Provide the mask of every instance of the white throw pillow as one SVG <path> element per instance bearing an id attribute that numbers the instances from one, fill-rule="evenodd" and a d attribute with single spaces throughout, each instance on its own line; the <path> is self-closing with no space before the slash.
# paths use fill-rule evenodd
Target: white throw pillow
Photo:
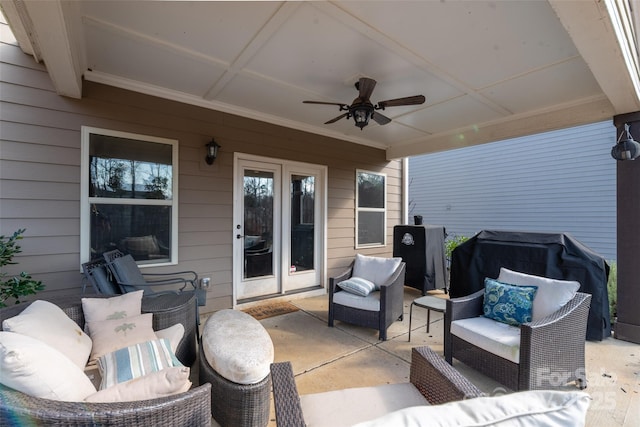
<path id="1" fill-rule="evenodd" d="M 98 365 L 100 370 L 102 381 L 100 385 L 100 391 L 115 385 L 171 367 L 178 366 L 182 366 L 173 353 L 170 348 L 169 340 L 163 339 L 143 342 L 108 353 L 98 358 Z"/>
<path id="2" fill-rule="evenodd" d="M 77 366 L 66 356 L 52 347 L 34 338 L 24 335 L 11 332 L 0 331 L 0 383 L 6 386 L 31 396 L 62 401 L 81 401 L 97 391 L 82 369 Z"/>
<path id="3" fill-rule="evenodd" d="M 141 306 L 143 291 L 141 290 L 109 298 L 81 298 L 85 323 L 93 322 L 97 322 L 106 320 L 119 319 L 126 317 L 137 316 L 141 314 Z"/>
<path id="4" fill-rule="evenodd" d="M 376 285 L 376 290 L 390 278 L 396 270 L 402 261 L 401 257 L 389 258 L 375 257 L 356 254 L 352 275 L 353 276 L 363 278 L 372 282 Z"/>
<path id="5" fill-rule="evenodd" d="M 86 397 L 85 401 L 90 402 L 121 402 L 153 399 L 168 396 L 185 392 L 189 390 L 192 384 L 189 380 L 190 371 L 188 367 L 180 366 L 182 367 L 172 367 L 124 382 L 100 391 Z"/>
<path id="6" fill-rule="evenodd" d="M 532 320 L 535 321 L 554 313 L 567 303 L 573 298 L 580 287 L 580 283 L 576 281 L 569 281 L 553 279 L 513 271 L 505 268 L 501 268 L 499 276 L 497 280 L 504 283 L 522 286 L 537 286 L 538 288 L 536 295 L 533 301 L 532 316 Z"/>
<path id="7" fill-rule="evenodd" d="M 119 349 L 139 343 L 158 339 L 152 327 L 152 313 L 147 313 L 141 315 L 119 319 L 108 320 L 86 323 L 93 343 L 90 361 L 94 361 L 101 356 Z"/>
<path id="8" fill-rule="evenodd" d="M 337 284 L 343 290 L 351 293 L 357 295 L 365 297 L 375 290 L 376 288 L 374 283 L 366 279 L 359 277 L 352 276 L 352 277 Z"/>
<path id="9" fill-rule="evenodd" d="M 181 323 L 178 323 L 162 330 L 154 331 L 158 339 L 168 339 L 170 343 L 172 352 L 175 354 L 180 343 L 184 337 L 185 329 Z"/>
<path id="10" fill-rule="evenodd" d="M 79 368 L 83 369 L 87 363 L 92 347 L 91 339 L 82 330 L 60 307 L 47 301 L 37 300 L 32 303 L 18 315 L 4 320 L 2 324 L 3 330 L 29 336 L 45 343 L 59 351 L 73 361 Z"/>
<path id="11" fill-rule="evenodd" d="M 577 427 L 585 425 L 586 414 L 591 398 L 587 393 L 575 391 L 526 391 L 494 397 L 481 397 L 439 405 L 427 406 L 417 406 L 397 411 L 368 422 L 357 424 L 356 427 L 386 427 L 390 426 L 435 427 L 445 427 L 463 426 L 486 427 L 490 426 L 501 427 L 523 426 L 540 427 Z"/>

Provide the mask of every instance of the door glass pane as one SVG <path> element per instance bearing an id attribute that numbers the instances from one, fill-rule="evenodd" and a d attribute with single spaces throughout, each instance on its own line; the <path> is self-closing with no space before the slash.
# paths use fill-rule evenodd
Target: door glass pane
<path id="1" fill-rule="evenodd" d="M 273 246 L 274 172 L 246 170 L 244 176 L 244 278 L 248 278 L 273 275 L 273 257 L 272 252 Z"/>
<path id="2" fill-rule="evenodd" d="M 314 240 L 315 184 L 315 177 L 311 176 L 297 175 L 292 175 L 290 184 L 291 210 L 290 214 L 291 220 L 291 233 L 290 272 L 310 270 L 314 270 L 314 250 L 315 244 Z"/>

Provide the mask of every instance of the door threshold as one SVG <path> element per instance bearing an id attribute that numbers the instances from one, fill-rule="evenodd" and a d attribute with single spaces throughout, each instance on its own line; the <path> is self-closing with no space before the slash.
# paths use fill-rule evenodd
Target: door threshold
<path id="1" fill-rule="evenodd" d="M 258 305 L 266 301 L 274 302 L 287 301 L 312 297 L 326 294 L 326 289 L 321 286 L 314 286 L 308 288 L 300 289 L 288 292 L 284 294 L 274 294 L 256 297 L 242 299 L 237 301 L 233 309 L 243 309 Z"/>

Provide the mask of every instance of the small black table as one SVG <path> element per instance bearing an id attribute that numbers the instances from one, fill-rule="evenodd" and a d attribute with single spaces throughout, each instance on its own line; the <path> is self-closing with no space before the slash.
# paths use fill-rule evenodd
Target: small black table
<path id="1" fill-rule="evenodd" d="M 410 306 L 410 313 L 409 334 L 408 341 L 410 341 L 411 337 L 412 310 L 414 305 L 427 309 L 427 316 L 426 332 L 429 333 L 430 319 L 430 314 L 431 310 L 438 312 L 445 313 L 446 311 L 446 299 L 428 295 L 415 299 Z"/>

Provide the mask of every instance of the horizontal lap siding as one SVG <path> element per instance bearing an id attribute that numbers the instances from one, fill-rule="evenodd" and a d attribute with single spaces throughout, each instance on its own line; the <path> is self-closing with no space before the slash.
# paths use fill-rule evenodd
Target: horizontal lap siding
<path id="1" fill-rule="evenodd" d="M 444 225 L 450 234 L 470 236 L 483 229 L 496 229 L 553 232 L 567 232 L 609 260 L 616 260 L 616 162 L 610 157 L 610 149 L 615 143 L 615 129 L 611 122 L 602 122 L 584 126 L 456 150 L 411 158 L 409 167 L 410 181 L 409 189 L 410 215 L 423 215 L 423 222 Z"/>
<path id="2" fill-rule="evenodd" d="M 388 202 L 387 247 L 359 251 L 363 253 L 390 256 L 392 251 L 392 229 L 401 219 L 402 166 L 400 161 L 387 162 L 381 150 L 272 125 L 227 114 L 84 81 L 82 100 L 69 99 L 56 94 L 44 67 L 36 63 L 9 40 L 0 40 L 0 209 L 0 234 L 9 234 L 19 228 L 27 229 L 22 245 L 23 253 L 15 258 L 20 264 L 7 269 L 11 274 L 24 269 L 46 284 L 46 293 L 77 293 L 81 285 L 80 262 L 80 136 L 81 125 L 179 140 L 179 266 L 156 268 L 155 272 L 192 269 L 212 279 L 207 306 L 202 313 L 232 306 L 233 154 L 239 152 L 318 164 L 328 166 L 327 275 L 331 276 L 344 268 L 354 256 L 354 224 L 355 170 L 362 169 L 386 173 L 388 177 Z M 204 145 L 213 136 L 222 146 L 218 159 L 211 167 L 204 162 Z"/>

